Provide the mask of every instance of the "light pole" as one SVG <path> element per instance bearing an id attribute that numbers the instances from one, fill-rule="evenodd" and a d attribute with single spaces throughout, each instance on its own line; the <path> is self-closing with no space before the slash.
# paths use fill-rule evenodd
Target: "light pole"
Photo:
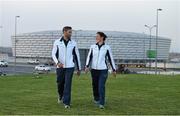
<path id="1" fill-rule="evenodd" d="M 157 52 L 158 42 L 157 44 L 158 38 L 158 19 L 159 11 L 161 11 L 163 10 L 159 8 L 158 10 L 157 8 L 156 15 L 156 50 L 155 63 L 155 73 L 157 76 Z"/>
<path id="2" fill-rule="evenodd" d="M 147 64 L 146 58 L 147 60 L 146 53 L 146 39 L 145 32 L 143 32 L 143 46 L 144 44 L 143 48 L 144 56 L 143 54 L 143 59 L 145 67 L 146 67 L 146 62 Z"/>
<path id="3" fill-rule="evenodd" d="M 0 29 L 4 28 L 2 27 L 4 26 L 0 26 Z M 1 38 L 2 36 L 3 35 L 0 36 Z"/>
<path id="4" fill-rule="evenodd" d="M 150 34 L 149 45 L 149 53 L 151 49 L 151 38 L 152 30 L 155 26 L 156 28 L 156 25 L 151 26 L 145 25 L 144 26 L 149 29 Z M 151 69 L 151 58 L 149 56 L 149 72 Z"/>
<path id="5" fill-rule="evenodd" d="M 14 74 L 16 74 L 16 42 L 17 28 L 17 19 L 21 17 L 19 16 L 15 16 L 15 30 L 14 43 Z"/>

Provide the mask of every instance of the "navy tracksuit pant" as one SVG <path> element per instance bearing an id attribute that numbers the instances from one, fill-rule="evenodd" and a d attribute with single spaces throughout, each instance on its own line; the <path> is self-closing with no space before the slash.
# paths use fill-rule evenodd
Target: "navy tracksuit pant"
<path id="1" fill-rule="evenodd" d="M 100 106 L 101 105 L 104 105 L 105 103 L 105 85 L 108 75 L 108 71 L 107 69 L 103 70 L 98 70 L 92 69 L 91 71 L 92 81 L 93 93 L 94 99 L 95 101 L 99 101 Z"/>
<path id="2" fill-rule="evenodd" d="M 72 78 L 73 76 L 74 68 L 58 68 L 56 69 L 57 79 L 57 87 L 58 89 L 59 99 L 62 99 L 64 104 L 69 105 L 70 105 L 71 97 L 71 92 Z"/>

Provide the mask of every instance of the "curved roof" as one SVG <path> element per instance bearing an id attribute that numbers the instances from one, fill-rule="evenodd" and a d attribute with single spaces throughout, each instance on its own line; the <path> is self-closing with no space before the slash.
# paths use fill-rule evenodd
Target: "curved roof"
<path id="1" fill-rule="evenodd" d="M 117 38 L 121 37 L 126 38 L 126 37 L 135 38 L 145 38 L 143 37 L 149 38 L 149 35 L 142 33 L 129 32 L 113 31 L 103 31 L 108 37 L 112 37 L 114 38 L 119 37 Z M 50 30 L 46 31 L 41 31 L 26 33 L 19 34 L 16 36 L 33 36 L 40 35 L 38 36 L 42 35 L 47 36 L 58 35 L 62 35 L 62 32 L 59 30 Z M 75 36 L 95 36 L 97 31 L 99 30 L 72 30 L 74 31 L 73 34 Z M 170 40 L 169 39 L 169 38 L 159 37 L 161 38 Z M 155 36 L 152 36 L 152 38 L 155 38 Z"/>

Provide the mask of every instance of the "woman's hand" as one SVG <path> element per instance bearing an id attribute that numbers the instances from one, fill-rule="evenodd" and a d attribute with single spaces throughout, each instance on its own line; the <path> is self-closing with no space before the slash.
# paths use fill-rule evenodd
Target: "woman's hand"
<path id="1" fill-rule="evenodd" d="M 89 72 L 89 68 L 87 67 L 85 67 L 85 73 L 87 74 Z"/>

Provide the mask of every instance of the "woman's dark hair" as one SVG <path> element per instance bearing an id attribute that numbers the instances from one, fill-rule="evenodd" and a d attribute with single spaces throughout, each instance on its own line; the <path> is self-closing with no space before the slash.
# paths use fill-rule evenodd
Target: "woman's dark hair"
<path id="1" fill-rule="evenodd" d="M 99 32 L 95 33 L 99 35 L 104 38 L 102 39 L 105 41 L 107 37 L 106 34 L 105 34 L 102 32 Z"/>
<path id="2" fill-rule="evenodd" d="M 63 32 L 66 31 L 71 30 L 73 28 L 69 26 L 65 26 L 64 28 L 63 26 Z"/>

